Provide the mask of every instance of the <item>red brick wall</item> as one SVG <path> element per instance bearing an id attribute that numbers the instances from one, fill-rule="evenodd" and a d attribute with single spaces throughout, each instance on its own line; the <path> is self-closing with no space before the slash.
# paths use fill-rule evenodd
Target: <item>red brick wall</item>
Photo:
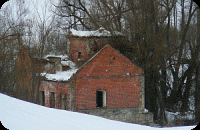
<path id="1" fill-rule="evenodd" d="M 75 95 L 75 106 L 76 106 L 78 110 L 85 109 L 95 109 L 96 107 L 96 91 L 99 89 L 105 89 L 106 91 L 106 107 L 109 108 L 118 108 L 139 107 L 140 101 L 139 101 L 141 96 L 140 93 L 141 92 L 140 85 L 141 87 L 140 78 L 141 78 L 142 74 L 142 70 L 131 63 L 131 61 L 126 58 L 119 53 L 114 49 L 112 47 L 108 46 L 90 62 L 79 70 L 76 76 Z M 128 73 L 132 74 L 130 76 L 126 75 Z"/>
<path id="2" fill-rule="evenodd" d="M 40 85 L 40 91 L 44 91 L 45 93 L 45 106 L 50 107 L 50 92 L 54 92 L 55 94 L 55 108 L 60 108 L 60 93 L 66 94 L 67 95 L 67 99 L 69 98 L 68 95 L 68 84 L 66 83 L 46 81 L 42 81 L 42 83 Z"/>
<path id="3" fill-rule="evenodd" d="M 73 61 L 77 61 L 78 59 L 78 52 L 81 52 L 82 53 L 82 57 L 81 58 L 87 59 L 88 57 L 87 51 L 86 51 L 88 39 L 87 38 L 83 38 L 81 39 L 72 37 L 68 40 L 70 40 L 70 52 L 69 52 L 71 57 Z"/>
<path id="4" fill-rule="evenodd" d="M 30 87 L 34 87 L 32 85 L 32 62 L 30 57 L 26 49 L 24 48 L 26 47 L 22 47 L 20 51 L 16 60 L 15 70 L 16 76 L 17 74 L 16 79 L 16 84 L 15 88 L 16 86 L 15 95 L 16 97 L 21 99 L 30 101 L 31 96 L 31 92 L 32 88 Z"/>
<path id="5" fill-rule="evenodd" d="M 101 37 L 103 38 L 89 37 L 69 37 L 70 44 L 70 48 L 69 52 L 72 59 L 72 61 L 76 62 L 78 59 L 78 52 L 81 52 L 82 53 L 82 57 L 80 58 L 87 59 L 88 59 L 87 45 L 90 43 L 93 44 L 91 50 L 95 50 L 96 48 L 96 52 L 103 48 L 106 44 L 110 44 L 111 46 L 115 46 L 114 42 L 113 44 L 112 42 L 112 38 L 107 38 Z M 96 46 L 94 46 L 93 42 L 96 42 Z"/>

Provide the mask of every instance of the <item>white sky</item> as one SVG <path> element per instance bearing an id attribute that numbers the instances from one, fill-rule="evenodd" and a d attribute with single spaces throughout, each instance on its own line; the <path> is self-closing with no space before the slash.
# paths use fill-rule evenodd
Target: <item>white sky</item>
<path id="1" fill-rule="evenodd" d="M 28 16 L 29 17 L 33 17 L 35 19 L 39 20 L 39 22 L 41 22 L 45 20 L 51 20 L 51 18 L 50 17 L 54 14 L 49 10 L 54 8 L 52 4 L 53 2 L 55 5 L 60 1 L 58 0 L 24 0 L 26 5 L 30 12 Z M 3 9 L 8 5 L 10 4 L 14 10 L 15 10 L 16 5 L 16 1 L 18 0 L 9 0 L 8 2 L 4 3 L 1 9 Z M 180 13 L 181 9 L 180 7 L 180 3 L 178 1 L 177 5 L 178 9 L 178 13 Z M 186 1 L 185 8 L 188 8 L 188 5 Z M 179 17 L 180 19 L 180 14 Z M 17 11 L 13 11 L 15 12 Z M 172 18 L 173 20 L 173 17 Z"/>
<path id="2" fill-rule="evenodd" d="M 53 14 L 50 9 L 53 8 L 52 3 L 56 4 L 59 0 L 23 0 L 25 1 L 25 5 L 28 9 L 29 10 L 28 17 L 31 18 L 31 17 L 40 21 L 40 22 L 45 20 L 47 19 L 49 20 L 50 18 L 49 17 L 53 15 Z M 15 13 L 14 15 L 16 15 L 16 11 L 14 11 L 18 8 L 16 0 L 10 0 L 6 2 L 2 5 L 1 10 L 5 9 L 6 6 L 10 5 Z"/>
<path id="3" fill-rule="evenodd" d="M 51 27 L 49 25 L 57 19 L 52 19 L 52 18 L 54 15 L 54 13 L 50 10 L 54 8 L 54 7 L 52 3 L 54 3 L 56 6 L 59 1 L 60 0 L 24 0 L 25 8 L 27 8 L 28 12 L 24 20 L 30 20 L 34 22 L 33 25 L 32 32 L 34 32 L 33 35 L 37 36 L 35 37 L 36 41 L 32 43 L 37 43 L 37 39 L 39 38 L 39 35 L 37 35 L 40 31 L 39 26 L 40 28 L 43 23 L 45 28 Z M 22 8 L 22 6 L 20 6 L 17 3 L 21 0 L 9 0 L 9 1 L 4 3 L 1 8 L 0 13 L 3 14 L 4 10 L 6 11 L 4 12 L 8 12 L 8 10 L 11 10 L 12 13 L 8 15 L 3 15 L 4 16 L 10 20 L 11 19 L 17 23 L 19 23 L 21 22 L 17 14 L 17 10 L 18 11 L 20 7 Z"/>

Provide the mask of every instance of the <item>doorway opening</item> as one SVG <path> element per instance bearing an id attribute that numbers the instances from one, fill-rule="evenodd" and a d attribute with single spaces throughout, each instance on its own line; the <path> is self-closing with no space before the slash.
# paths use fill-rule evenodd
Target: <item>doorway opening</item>
<path id="1" fill-rule="evenodd" d="M 39 104 L 45 106 L 45 95 L 44 91 L 39 91 Z"/>
<path id="2" fill-rule="evenodd" d="M 102 90 L 97 90 L 96 93 L 96 107 L 99 108 L 106 107 L 106 90 L 104 90 L 100 89 Z"/>
<path id="3" fill-rule="evenodd" d="M 54 92 L 50 92 L 50 106 L 51 108 L 55 108 L 55 93 Z"/>

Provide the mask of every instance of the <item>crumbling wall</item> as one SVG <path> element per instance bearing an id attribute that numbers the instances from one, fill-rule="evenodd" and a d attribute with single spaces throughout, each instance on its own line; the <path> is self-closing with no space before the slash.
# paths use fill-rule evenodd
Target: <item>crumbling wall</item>
<path id="1" fill-rule="evenodd" d="M 106 44 L 110 44 L 111 46 L 116 47 L 116 43 L 113 43 L 113 41 L 112 37 L 76 37 L 70 36 L 72 37 L 68 37 L 67 46 L 68 46 L 68 50 L 67 50 L 72 60 L 72 61 L 76 62 L 78 61 L 87 59 L 103 48 Z"/>
<path id="2" fill-rule="evenodd" d="M 110 119 L 115 120 L 126 122 L 133 123 L 148 125 L 152 125 L 153 123 L 153 114 L 151 113 L 145 113 L 140 111 L 139 108 L 115 108 L 111 109 L 103 108 L 101 109 L 85 110 L 78 110 L 78 112 L 94 115 Z"/>
<path id="3" fill-rule="evenodd" d="M 44 101 L 44 105 L 48 107 L 52 107 L 51 104 L 51 93 L 52 93 L 56 94 L 54 95 L 55 99 L 55 104 L 54 108 L 62 109 L 61 108 L 61 102 L 60 102 L 61 100 L 60 99 L 62 94 L 65 94 L 66 96 L 66 103 L 68 107 L 68 97 L 69 98 L 68 94 L 69 88 L 68 89 L 69 84 L 67 83 L 58 82 L 48 81 L 42 81 L 40 87 L 39 91 L 42 92 L 44 92 L 44 99 L 45 97 Z M 42 99 L 38 99 L 41 101 L 44 100 Z M 66 107 L 67 110 L 69 108 L 67 107 Z M 41 95 L 40 97 L 42 97 Z M 42 103 L 41 105 L 43 105 Z"/>

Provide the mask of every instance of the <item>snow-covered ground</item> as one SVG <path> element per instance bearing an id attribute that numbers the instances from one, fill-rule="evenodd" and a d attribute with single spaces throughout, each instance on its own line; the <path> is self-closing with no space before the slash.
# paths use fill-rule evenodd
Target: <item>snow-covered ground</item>
<path id="1" fill-rule="evenodd" d="M 183 114 L 182 116 L 180 112 L 175 112 L 177 113 L 166 111 L 165 112 L 165 113 L 167 117 L 168 122 L 172 122 L 177 119 L 188 120 L 194 120 L 195 118 L 194 112 L 190 111 L 186 112 L 185 113 L 184 117 Z"/>
<path id="2" fill-rule="evenodd" d="M 23 101 L 4 95 L 0 93 L 0 120 L 4 127 L 10 130 L 153 130 L 155 129 L 160 130 L 158 129 L 165 130 L 190 130 L 196 127 L 194 126 L 177 127 L 165 128 L 158 128 L 147 126 L 140 125 L 136 124 L 127 123 L 106 119 L 99 117 L 80 113 L 63 110 L 56 109 L 50 108 L 45 107 Z"/>

